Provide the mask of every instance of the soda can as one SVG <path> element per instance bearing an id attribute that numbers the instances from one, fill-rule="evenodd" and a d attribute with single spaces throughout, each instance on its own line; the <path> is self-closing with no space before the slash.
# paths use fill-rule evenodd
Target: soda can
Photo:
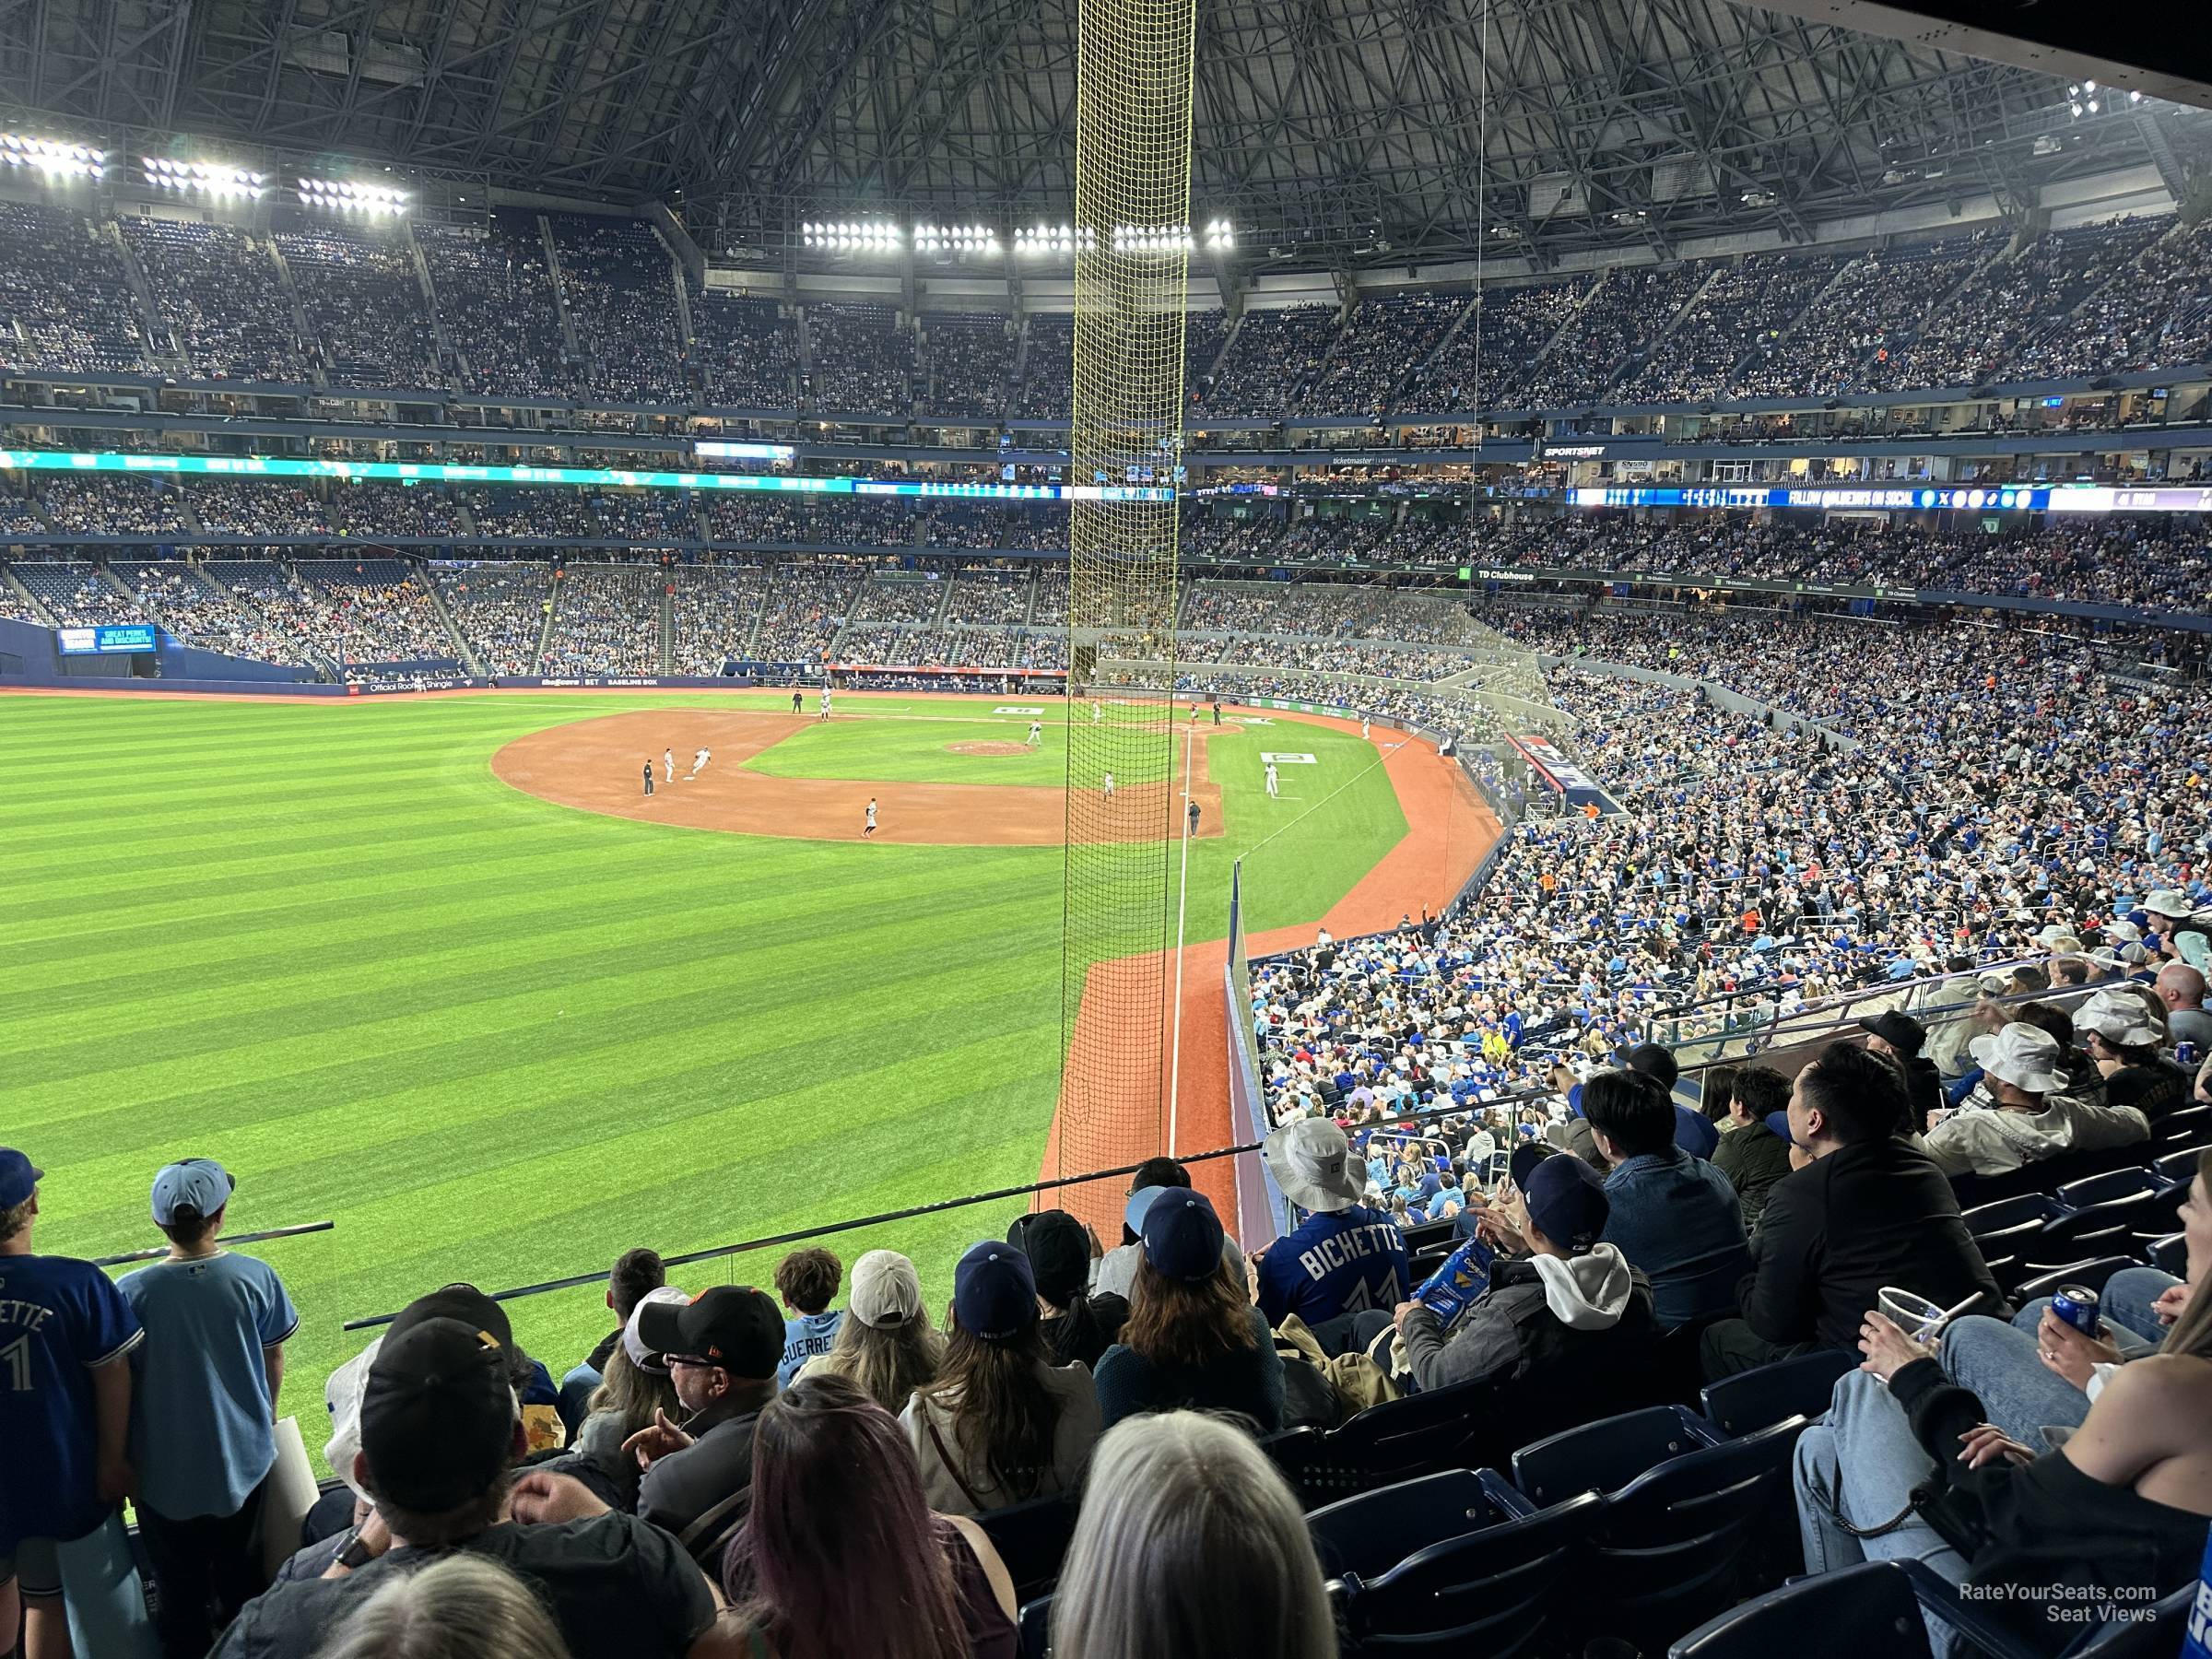
<path id="1" fill-rule="evenodd" d="M 2097 1338 L 2102 1334 L 2098 1294 L 2094 1289 L 2078 1286 L 2061 1286 L 2053 1296 L 2050 1304 L 2053 1314 L 2090 1338 Z"/>
<path id="2" fill-rule="evenodd" d="M 2177 1064 L 2186 1069 L 2194 1069 L 2198 1063 L 2199 1055 L 2197 1043 L 2184 1040 L 2177 1042 L 2175 1052 Z"/>
<path id="3" fill-rule="evenodd" d="M 1447 1328 L 1488 1290 L 1495 1251 L 1477 1237 L 1471 1236 L 1445 1260 L 1439 1269 L 1414 1290 L 1411 1300 L 1430 1309 L 1441 1326 Z"/>

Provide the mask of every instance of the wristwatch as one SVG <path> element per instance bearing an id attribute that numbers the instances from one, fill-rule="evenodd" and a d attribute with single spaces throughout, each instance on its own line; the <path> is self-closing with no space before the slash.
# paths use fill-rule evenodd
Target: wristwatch
<path id="1" fill-rule="evenodd" d="M 358 1571 L 378 1559 L 378 1554 L 358 1532 L 335 1559 L 335 1564 L 345 1567 L 348 1571 Z"/>

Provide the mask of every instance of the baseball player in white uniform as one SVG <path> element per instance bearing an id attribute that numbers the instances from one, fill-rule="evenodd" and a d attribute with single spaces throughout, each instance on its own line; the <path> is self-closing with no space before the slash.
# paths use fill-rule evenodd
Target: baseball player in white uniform
<path id="1" fill-rule="evenodd" d="M 825 685 L 820 693 L 818 707 L 818 719 L 825 720 L 831 717 L 832 694 L 829 686 Z"/>
<path id="2" fill-rule="evenodd" d="M 1091 704 L 1091 717 L 1094 724 L 1100 723 L 1102 719 L 1102 702 L 1099 700 L 1094 699 Z"/>
<path id="3" fill-rule="evenodd" d="M 1279 783 L 1277 769 L 1275 762 L 1270 761 L 1265 764 L 1265 793 L 1271 798 L 1279 796 Z"/>
<path id="4" fill-rule="evenodd" d="M 665 748 L 664 752 L 664 762 L 665 772 L 665 782 L 675 782 L 674 762 L 673 752 L 672 748 Z"/>
<path id="5" fill-rule="evenodd" d="M 1102 796 L 1106 799 L 1113 799 L 1115 792 L 1113 774 L 1109 771 L 1104 773 L 1103 778 Z"/>
<path id="6" fill-rule="evenodd" d="M 696 778 L 708 763 L 711 758 L 711 751 L 702 746 L 695 754 L 692 769 L 687 779 Z"/>
<path id="7" fill-rule="evenodd" d="M 872 796 L 866 804 L 864 839 L 870 838 L 876 833 L 877 827 L 877 801 Z"/>
<path id="8" fill-rule="evenodd" d="M 1041 722 L 1032 720 L 1028 730 L 1027 743 L 1029 747 L 1041 747 L 1042 730 Z"/>
<path id="9" fill-rule="evenodd" d="M 1368 716 L 1362 713 L 1361 722 L 1361 735 L 1364 741 L 1370 737 L 1370 722 Z"/>

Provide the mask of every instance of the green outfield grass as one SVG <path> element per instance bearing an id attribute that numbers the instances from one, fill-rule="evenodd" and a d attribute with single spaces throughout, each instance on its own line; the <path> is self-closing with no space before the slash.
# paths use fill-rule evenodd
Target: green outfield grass
<path id="1" fill-rule="evenodd" d="M 492 777 L 489 758 L 506 741 L 546 726 L 636 709 L 700 705 L 788 709 L 788 698 L 637 695 L 298 704 L 0 698 L 0 1135 L 46 1168 L 39 1247 L 92 1255 L 158 1244 L 145 1194 L 158 1165 L 188 1154 L 217 1157 L 241 1176 L 233 1230 L 334 1219 L 334 1233 L 265 1245 L 305 1314 L 286 1393 L 319 1451 L 321 1377 L 363 1341 L 339 1325 L 457 1277 L 495 1288 L 596 1269 L 638 1242 L 671 1253 L 1034 1178 L 1054 1101 L 1058 1061 L 1062 854 L 1055 849 L 965 849 L 757 840 L 595 816 L 524 796 Z M 1255 859 L 1254 927 L 1318 917 L 1405 831 L 1394 792 L 1355 737 L 1288 724 L 1216 744 L 1228 833 L 1194 850 L 1190 936 L 1219 936 L 1230 860 L 1348 780 L 1358 781 Z M 1058 783 L 1065 754 L 964 761 L 941 747 L 958 734 L 1019 740 L 1029 722 L 971 702 L 853 700 L 753 764 L 812 776 Z M 833 1241 L 845 1260 L 882 1244 L 913 1255 L 936 1302 L 959 1248 L 1011 1219 L 1017 1204 L 957 1212 Z M 567 1291 L 514 1304 L 518 1336 L 559 1373 L 606 1328 L 596 1291 Z M 1284 770 L 1285 800 L 1261 794 L 1260 748 L 1311 750 L 1322 764 Z M 774 1252 L 678 1277 L 767 1281 Z"/>

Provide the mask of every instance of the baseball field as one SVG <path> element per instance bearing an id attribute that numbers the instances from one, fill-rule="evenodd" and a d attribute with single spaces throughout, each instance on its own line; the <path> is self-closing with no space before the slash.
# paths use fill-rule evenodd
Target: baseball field
<path id="1" fill-rule="evenodd" d="M 1063 852 L 1023 827 L 1066 782 L 1059 702 L 1048 699 L 1041 744 L 989 700 L 841 697 L 832 722 L 793 717 L 787 695 L 457 695 L 318 702 L 15 696 L 0 702 L 0 1136 L 45 1168 L 40 1248 L 92 1256 L 160 1244 L 145 1206 L 154 1169 L 180 1156 L 216 1157 L 240 1177 L 231 1230 L 332 1220 L 333 1231 L 264 1245 L 304 1313 L 286 1395 L 318 1451 L 321 1377 L 364 1339 L 339 1327 L 453 1278 L 497 1288 L 597 1269 L 636 1243 L 672 1253 L 1034 1179 L 1052 1124 L 1059 1061 Z M 1281 717 L 1207 737 L 1196 771 L 1208 819 L 1191 851 L 1191 938 L 1222 934 L 1230 862 L 1246 850 L 1250 922 L 1258 929 L 1321 919 L 1407 834 L 1378 734 Z M 912 1253 L 935 1302 L 959 1247 L 1008 1221 L 1014 1205 L 973 1208 L 831 1241 L 847 1261 L 879 1243 Z M 559 1371 L 606 1326 L 596 1290 L 569 1290 L 512 1304 L 519 1340 Z M 679 1283 L 766 1280 L 773 1253 L 679 1276 Z M 1275 746 L 1310 753 L 1268 797 L 1260 755 Z M 668 747 L 679 775 L 644 798 L 641 766 Z M 919 828 L 933 791 L 957 800 L 949 831 Z M 1181 780 L 1124 778 L 1123 794 L 1173 791 Z M 882 798 L 880 834 L 860 838 L 868 797 Z"/>

